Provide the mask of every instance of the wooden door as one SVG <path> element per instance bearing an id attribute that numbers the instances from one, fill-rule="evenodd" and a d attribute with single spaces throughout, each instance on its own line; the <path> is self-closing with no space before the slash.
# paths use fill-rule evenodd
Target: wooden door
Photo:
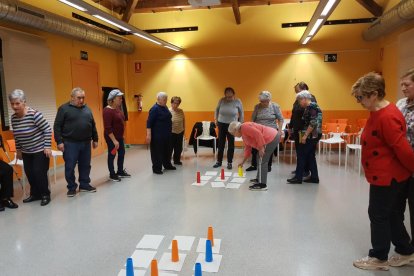
<path id="1" fill-rule="evenodd" d="M 82 88 L 85 92 L 85 102 L 90 109 L 92 110 L 96 124 L 97 129 L 99 138 L 99 144 L 98 148 L 92 151 L 92 155 L 95 156 L 103 153 L 106 147 L 106 143 L 104 142 L 103 131 L 102 98 L 102 93 L 100 84 L 99 73 L 99 64 L 94 62 L 79 60 L 72 58 L 71 61 L 72 85 L 74 87 L 78 87 Z"/>

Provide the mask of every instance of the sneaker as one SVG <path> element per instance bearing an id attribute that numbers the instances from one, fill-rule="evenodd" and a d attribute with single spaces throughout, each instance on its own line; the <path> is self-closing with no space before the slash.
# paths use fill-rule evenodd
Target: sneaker
<path id="1" fill-rule="evenodd" d="M 131 175 L 127 173 L 125 169 L 122 171 L 117 173 L 117 175 L 121 178 L 130 178 L 131 176 Z"/>
<path id="2" fill-rule="evenodd" d="M 256 179 L 250 179 L 250 182 L 253 183 L 259 183 L 258 179 L 254 178 Z"/>
<path id="3" fill-rule="evenodd" d="M 266 184 L 256 183 L 256 184 L 249 186 L 249 189 L 253 191 L 265 191 L 267 190 L 267 186 Z"/>
<path id="4" fill-rule="evenodd" d="M 368 256 L 361 259 L 354 261 L 353 264 L 355 267 L 366 270 L 377 270 L 388 271 L 389 269 L 388 260 L 382 261 L 374 257 L 372 257 Z"/>
<path id="5" fill-rule="evenodd" d="M 217 168 L 222 166 L 222 163 L 220 162 L 216 162 L 213 166 L 213 168 Z"/>
<path id="6" fill-rule="evenodd" d="M 247 168 L 246 171 L 254 171 L 258 169 L 254 166 L 251 166 Z"/>
<path id="7" fill-rule="evenodd" d="M 227 165 L 227 169 L 231 170 L 232 168 L 232 163 L 228 163 Z"/>
<path id="8" fill-rule="evenodd" d="M 410 263 L 410 262 L 414 262 L 414 254 L 408 255 L 404 255 L 396 254 L 389 258 L 388 263 L 390 266 L 394 267 L 398 267 L 403 266 Z"/>
<path id="9" fill-rule="evenodd" d="M 96 192 L 96 188 L 90 185 L 85 187 L 80 187 L 79 190 L 81 192 L 89 192 L 91 193 Z"/>
<path id="10" fill-rule="evenodd" d="M 74 197 L 76 194 L 76 190 L 68 190 L 67 195 L 67 197 Z"/>
<path id="11" fill-rule="evenodd" d="M 110 174 L 109 179 L 113 181 L 114 182 L 119 182 L 121 181 L 121 177 L 119 175 L 115 174 Z"/>

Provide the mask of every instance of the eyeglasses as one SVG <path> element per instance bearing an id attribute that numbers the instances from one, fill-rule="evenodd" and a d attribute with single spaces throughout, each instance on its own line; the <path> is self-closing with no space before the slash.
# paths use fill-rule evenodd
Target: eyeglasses
<path id="1" fill-rule="evenodd" d="M 362 101 L 362 99 L 366 96 L 362 95 L 356 95 L 354 96 L 358 102 Z"/>

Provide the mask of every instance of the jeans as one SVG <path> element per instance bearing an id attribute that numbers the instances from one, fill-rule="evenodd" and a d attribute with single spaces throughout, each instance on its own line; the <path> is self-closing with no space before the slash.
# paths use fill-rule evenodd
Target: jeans
<path id="1" fill-rule="evenodd" d="M 67 186 L 68 190 L 76 190 L 78 186 L 75 181 L 75 174 L 74 172 L 76 164 L 78 164 L 79 182 L 80 187 L 90 187 L 91 155 L 91 141 L 83 142 L 72 142 L 64 141 L 64 149 L 63 156 L 65 163 L 65 178 L 67 182 Z"/>
<path id="2" fill-rule="evenodd" d="M 178 134 L 173 133 L 171 134 L 170 143 L 170 151 L 169 155 L 170 157 L 173 156 L 173 159 L 174 163 L 179 163 L 180 161 L 181 155 L 183 148 L 183 138 L 184 132 L 182 132 Z"/>
<path id="3" fill-rule="evenodd" d="M 24 166 L 24 170 L 31 187 L 30 194 L 35 197 L 50 196 L 48 174 L 50 158 L 45 155 L 43 151 L 36 153 L 22 153 L 22 155 Z"/>
<path id="4" fill-rule="evenodd" d="M 124 139 L 116 139 L 119 143 L 119 147 L 115 155 L 111 153 L 115 146 L 111 139 L 109 137 L 105 137 L 105 140 L 107 144 L 108 150 L 108 156 L 107 161 L 108 169 L 110 173 L 110 175 L 115 175 L 114 162 L 116 156 L 118 156 L 117 161 L 117 173 L 119 173 L 123 172 L 124 168 L 125 147 L 124 143 Z"/>
<path id="5" fill-rule="evenodd" d="M 296 145 L 297 151 L 297 164 L 295 176 L 297 180 L 302 180 L 304 172 L 306 167 L 308 167 L 310 171 L 312 179 L 319 179 L 316 158 L 315 156 L 316 146 L 320 138 L 320 137 L 317 138 L 307 139 L 305 144 L 300 143 Z"/>
<path id="6" fill-rule="evenodd" d="M 234 144 L 235 140 L 234 136 L 229 133 L 228 130 L 229 124 L 223 123 L 218 122 L 219 135 L 218 136 L 218 152 L 217 161 L 218 163 L 222 163 L 223 158 L 226 139 L 227 137 L 228 146 L 227 155 L 227 159 L 228 163 L 232 163 L 233 158 L 234 154 Z"/>
<path id="7" fill-rule="evenodd" d="M 407 187 L 409 181 L 398 182 L 393 180 L 390 186 L 382 186 L 370 185 L 368 214 L 371 224 L 371 239 L 372 249 L 369 250 L 369 256 L 377 258 L 381 260 L 387 260 L 391 242 L 395 245 L 395 252 L 402 255 L 409 255 L 414 253 L 414 248 L 410 243 L 410 238 L 403 223 L 404 219 L 404 213 L 406 202 L 404 191 Z"/>

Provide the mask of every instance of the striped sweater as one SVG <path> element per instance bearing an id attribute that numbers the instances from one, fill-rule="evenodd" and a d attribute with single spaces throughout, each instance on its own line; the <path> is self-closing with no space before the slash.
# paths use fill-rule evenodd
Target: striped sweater
<path id="1" fill-rule="evenodd" d="M 18 118 L 15 113 L 11 117 L 11 122 L 17 150 L 20 150 L 24 153 L 35 153 L 43 151 L 44 149 L 51 148 L 51 135 L 52 133 L 51 128 L 41 113 L 31 108 L 28 108 L 27 114 L 21 118 Z"/>

